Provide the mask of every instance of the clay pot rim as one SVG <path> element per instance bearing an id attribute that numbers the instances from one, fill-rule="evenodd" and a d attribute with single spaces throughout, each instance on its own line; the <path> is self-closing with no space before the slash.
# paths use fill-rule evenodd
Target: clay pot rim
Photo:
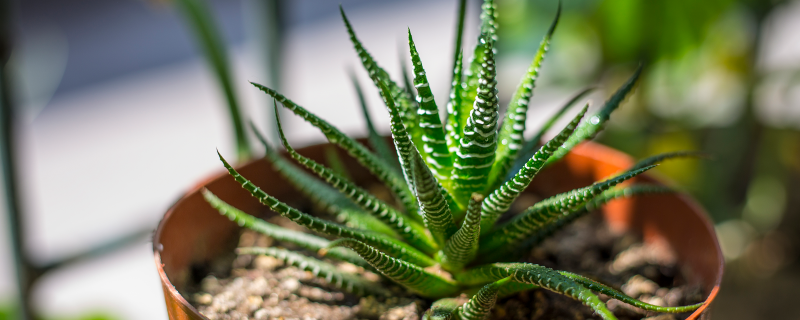
<path id="1" fill-rule="evenodd" d="M 208 318 L 201 314 L 175 287 L 167 277 L 161 257 L 160 238 L 166 223 L 181 203 L 187 200 L 188 196 L 201 190 L 208 184 L 227 175 L 226 171 L 218 170 L 196 184 L 181 196 L 176 202 L 172 204 L 159 223 L 153 235 L 153 248 L 154 260 L 163 287 L 179 304 L 183 308 L 199 316 L 203 319 L 208 320 Z M 679 193 L 675 195 L 690 207 L 700 217 L 704 227 L 714 240 L 715 253 L 719 257 L 717 265 L 717 275 L 712 288 L 701 307 L 695 310 L 686 320 L 694 320 L 699 319 L 718 295 L 722 280 L 724 269 L 724 261 L 721 249 L 713 226 L 705 210 L 691 197 L 684 193 Z M 576 146 L 574 151 L 587 151 L 581 155 L 596 162 L 623 163 L 630 164 L 634 162 L 630 156 L 612 148 L 589 141 Z M 263 161 L 263 159 L 254 159 L 238 166 L 245 166 L 257 161 Z M 307 148 L 328 143 L 321 143 L 307 146 Z"/>

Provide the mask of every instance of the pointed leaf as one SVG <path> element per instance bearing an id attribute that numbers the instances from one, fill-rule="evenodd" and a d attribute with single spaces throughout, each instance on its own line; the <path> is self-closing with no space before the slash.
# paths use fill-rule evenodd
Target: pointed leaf
<path id="1" fill-rule="evenodd" d="M 443 298 L 436 301 L 432 304 L 430 309 L 425 312 L 423 316 L 423 320 L 447 320 L 456 319 L 454 313 L 463 303 L 462 299 L 456 298 Z"/>
<path id="2" fill-rule="evenodd" d="M 427 253 L 431 254 L 436 251 L 436 246 L 426 234 L 424 228 L 420 225 L 394 209 L 384 202 L 353 183 L 336 174 L 330 169 L 308 158 L 301 155 L 294 150 L 288 142 L 282 129 L 280 118 L 276 108 L 276 119 L 280 138 L 289 155 L 303 166 L 310 170 L 364 210 L 380 220 L 389 226 L 411 245 Z"/>
<path id="3" fill-rule="evenodd" d="M 702 306 L 704 302 L 686 306 L 672 307 L 666 307 L 649 304 L 629 296 L 619 291 L 601 283 L 582 276 L 577 274 L 564 271 L 559 271 L 560 274 L 571 279 L 577 283 L 591 290 L 607 295 L 612 298 L 616 299 L 644 310 L 665 313 L 680 313 L 693 311 Z"/>
<path id="4" fill-rule="evenodd" d="M 398 105 L 399 113 L 407 127 L 407 129 L 416 145 L 421 145 L 421 132 L 419 131 L 417 115 L 417 107 L 407 90 L 402 88 L 392 81 L 387 72 L 379 66 L 363 46 L 357 37 L 340 4 L 340 13 L 347 29 L 351 41 L 365 68 L 377 87 L 380 79 L 389 89 L 392 97 Z"/>
<path id="5" fill-rule="evenodd" d="M 479 254 L 488 253 L 497 248 L 503 246 L 513 245 L 529 237 L 553 222 L 552 220 L 580 208 L 594 197 L 616 185 L 634 177 L 654 167 L 650 166 L 628 172 L 601 182 L 596 182 L 590 186 L 563 193 L 546 199 L 529 208 L 485 237 L 485 241 L 480 244 Z"/>
<path id="6" fill-rule="evenodd" d="M 564 157 L 568 152 L 578 144 L 586 140 L 594 138 L 605 126 L 606 122 L 610 119 L 610 115 L 620 104 L 624 99 L 632 90 L 642 71 L 642 67 L 640 65 L 632 76 L 607 100 L 601 110 L 596 114 L 589 118 L 580 125 L 573 136 L 548 160 L 548 165 L 557 161 Z"/>
<path id="7" fill-rule="evenodd" d="M 357 94 L 363 115 L 367 128 L 369 144 L 378 156 L 379 158 L 384 159 L 388 162 L 392 162 L 393 168 L 399 171 L 399 163 L 391 160 L 394 159 L 393 153 L 385 140 L 376 130 L 371 118 L 362 89 L 354 73 L 351 70 L 350 76 Z"/>
<path id="8" fill-rule="evenodd" d="M 533 155 L 523 167 L 517 173 L 513 178 L 496 189 L 486 198 L 481 214 L 481 228 L 485 233 L 491 230 L 499 217 L 508 210 L 513 202 L 528 186 L 539 171 L 545 164 L 547 160 L 572 134 L 588 109 L 587 104 L 560 133 L 541 148 L 537 153 Z"/>
<path id="9" fill-rule="evenodd" d="M 512 168 L 508 173 L 505 179 L 507 180 L 512 178 L 514 174 L 518 171 L 537 150 L 537 148 L 540 144 L 542 138 L 549 129 L 562 117 L 571 106 L 575 105 L 575 103 L 594 90 L 596 88 L 589 87 L 576 94 L 553 115 L 547 121 L 532 138 L 526 141 L 519 155 L 515 161 Z"/>
<path id="10" fill-rule="evenodd" d="M 440 255 L 440 260 L 443 268 L 449 271 L 460 271 L 468 263 L 472 261 L 477 252 L 480 232 L 481 216 L 481 209 L 484 197 L 477 193 L 473 193 L 471 197 L 465 217 L 460 228 L 446 243 Z"/>
<path id="11" fill-rule="evenodd" d="M 443 278 L 437 275 L 430 273 L 418 266 L 403 260 L 394 258 L 369 245 L 357 240 L 344 238 L 334 241 L 329 245 L 329 248 L 338 247 L 346 247 L 352 249 L 375 268 L 388 278 L 421 296 L 428 298 L 433 298 L 450 296 L 454 294 L 458 291 L 458 287 L 455 282 Z"/>
<path id="12" fill-rule="evenodd" d="M 434 239 L 440 248 L 444 246 L 445 241 L 456 231 L 456 227 L 453 221 L 453 217 L 447 202 L 445 195 L 446 191 L 441 187 L 431 172 L 430 168 L 424 163 L 416 148 L 411 149 L 413 176 L 413 183 L 419 204 L 420 211 L 424 220 L 426 229 L 429 230 Z"/>
<path id="13" fill-rule="evenodd" d="M 538 76 L 540 67 L 549 48 L 550 41 L 554 32 L 560 16 L 561 10 L 561 2 L 559 2 L 557 13 L 546 34 L 542 40 L 534 58 L 527 72 L 523 77 L 507 108 L 506 114 L 498 135 L 498 142 L 496 160 L 493 166 L 489 181 L 489 185 L 494 186 L 502 182 L 501 179 L 504 179 L 516 158 L 524 142 L 523 136 L 526 126 L 528 107 Z"/>
<path id="14" fill-rule="evenodd" d="M 591 308 L 604 319 L 608 320 L 613 319 L 617 319 L 606 307 L 604 303 L 593 293 L 579 284 L 551 269 L 538 265 L 526 263 L 497 263 L 481 266 L 471 269 L 461 274 L 456 275 L 456 279 L 461 283 L 465 285 L 474 285 L 499 280 L 505 278 L 510 277 L 512 281 L 521 283 L 532 284 L 553 292 L 565 295 L 579 301 L 585 305 Z"/>
<path id="15" fill-rule="evenodd" d="M 478 91 L 480 71 L 485 62 L 485 56 L 487 39 L 493 42 L 496 38 L 496 12 L 493 1 L 484 1 L 480 17 L 481 19 L 480 35 L 477 44 L 473 51 L 473 56 L 468 64 L 469 67 L 465 70 L 465 79 L 461 86 L 462 86 L 460 102 L 458 113 L 459 117 L 457 122 L 459 126 L 457 129 L 459 134 L 463 135 L 467 120 L 473 110 Z"/>
<path id="16" fill-rule="evenodd" d="M 356 141 L 350 138 L 336 128 L 274 90 L 259 84 L 251 82 L 250 83 L 274 98 L 286 108 L 303 118 L 322 132 L 330 142 L 339 146 L 346 151 L 363 166 L 373 174 L 390 189 L 407 211 L 412 212 L 416 210 L 416 205 L 413 196 L 399 173 L 390 164 L 374 155 L 367 148 Z"/>
<path id="17" fill-rule="evenodd" d="M 236 249 L 238 254 L 259 255 L 267 255 L 278 259 L 291 266 L 297 267 L 302 270 L 311 272 L 313 276 L 324 280 L 328 283 L 341 290 L 361 296 L 370 295 L 391 296 L 391 292 L 384 289 L 377 283 L 367 280 L 361 276 L 340 271 L 337 267 L 329 263 L 288 250 L 271 247 L 248 247 Z"/>
<path id="18" fill-rule="evenodd" d="M 243 212 L 223 201 L 217 197 L 207 189 L 203 189 L 202 193 L 206 201 L 223 215 L 239 225 L 260 233 L 267 235 L 276 240 L 284 242 L 292 243 L 310 251 L 315 252 L 322 248 L 325 248 L 330 242 L 329 240 L 316 236 L 302 232 L 287 229 L 270 223 Z M 366 262 L 357 255 L 347 251 L 329 252 L 329 257 L 348 262 L 360 266 L 367 266 Z"/>
<path id="19" fill-rule="evenodd" d="M 456 155 L 452 177 L 454 194 L 458 202 L 466 203 L 473 192 L 483 192 L 494 160 L 497 143 L 498 104 L 496 83 L 496 72 L 494 56 L 495 20 L 495 10 L 493 1 L 485 1 L 483 8 L 486 22 L 482 32 L 480 41 L 484 46 L 484 58 L 480 67 L 479 84 L 473 108 L 466 122 Z"/>
<path id="20" fill-rule="evenodd" d="M 512 277 L 507 277 L 486 285 L 476 294 L 460 308 L 457 310 L 461 320 L 481 320 L 488 319 L 495 304 L 497 299 L 499 290 L 507 284 L 511 282 Z"/>
<path id="21" fill-rule="evenodd" d="M 397 238 L 399 237 L 395 231 L 384 223 L 361 210 L 357 205 L 335 189 L 279 155 L 269 144 L 261 133 L 257 129 L 251 122 L 252 131 L 265 148 L 267 158 L 274 169 L 306 197 L 323 210 L 332 215 L 336 216 L 337 220 L 345 222 L 347 226 L 358 229 L 369 230 Z"/>
<path id="22" fill-rule="evenodd" d="M 425 162 L 429 165 L 437 179 L 441 184 L 445 184 L 449 183 L 449 174 L 452 169 L 452 160 L 449 153 L 445 139 L 445 132 L 442 126 L 439 110 L 437 106 L 418 52 L 409 29 L 408 36 L 411 60 L 414 68 L 414 85 L 417 91 L 417 101 L 419 104 L 418 114 L 419 124 L 422 134 L 422 149 L 420 152 Z"/>
<path id="23" fill-rule="evenodd" d="M 664 186 L 650 185 L 635 185 L 623 188 L 616 187 L 606 191 L 595 197 L 582 207 L 572 210 L 565 214 L 561 215 L 541 229 L 536 232 L 517 246 L 507 246 L 499 249 L 489 254 L 480 256 L 479 261 L 483 263 L 496 262 L 520 257 L 531 250 L 535 246 L 563 227 L 575 220 L 600 207 L 609 201 L 620 198 L 627 198 L 639 195 L 667 193 L 674 192 L 674 190 Z"/>
<path id="24" fill-rule="evenodd" d="M 451 82 L 451 88 L 449 92 L 449 97 L 446 109 L 448 114 L 445 123 L 447 147 L 451 157 L 451 163 L 453 160 L 463 128 L 459 123 L 460 116 L 459 112 L 461 104 L 461 90 L 463 90 L 461 85 L 463 73 L 462 71 L 463 57 L 462 41 L 466 9 L 466 0 L 460 0 L 458 6 L 457 23 L 454 49 L 453 54 L 453 62 Z"/>
<path id="25" fill-rule="evenodd" d="M 404 243 L 382 235 L 361 230 L 352 229 L 335 223 L 318 218 L 302 212 L 286 204 L 271 196 L 242 176 L 219 154 L 220 159 L 233 178 L 246 190 L 263 204 L 269 207 L 275 212 L 313 231 L 335 237 L 346 237 L 356 239 L 377 247 L 386 252 L 393 257 L 404 260 L 416 265 L 429 266 L 435 264 L 434 260 L 418 250 Z"/>
<path id="26" fill-rule="evenodd" d="M 463 126 L 460 121 L 461 119 L 461 106 L 462 92 L 464 89 L 461 84 L 462 72 L 463 53 L 459 52 L 457 56 L 453 73 L 453 79 L 450 92 L 449 99 L 446 109 L 448 114 L 445 125 L 446 133 L 446 139 L 448 150 L 451 155 L 451 159 L 455 159 L 455 154 L 458 148 L 458 142 L 461 136 Z"/>

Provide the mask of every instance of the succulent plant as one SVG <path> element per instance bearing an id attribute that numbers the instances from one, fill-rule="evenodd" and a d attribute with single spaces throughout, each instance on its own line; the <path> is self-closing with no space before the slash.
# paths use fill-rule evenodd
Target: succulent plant
<path id="1" fill-rule="evenodd" d="M 290 183 L 342 223 L 324 220 L 296 209 L 270 195 L 241 175 L 220 155 L 226 170 L 251 194 L 274 211 L 321 236 L 286 229 L 244 213 L 204 190 L 205 199 L 223 214 L 240 225 L 293 244 L 312 254 L 278 248 L 239 248 L 237 253 L 269 255 L 317 275 L 340 289 L 359 295 L 391 295 L 391 291 L 356 275 L 344 272 L 319 257 L 351 263 L 375 272 L 419 296 L 434 301 L 424 317 L 432 319 L 486 319 L 498 298 L 525 290 L 540 288 L 566 295 L 593 309 L 602 319 L 616 319 L 594 292 L 598 292 L 643 309 L 658 312 L 687 312 L 702 306 L 664 307 L 644 303 L 585 276 L 518 261 L 519 257 L 560 227 L 613 199 L 640 194 L 671 192 L 667 187 L 651 185 L 617 186 L 654 167 L 656 163 L 667 158 L 695 155 L 689 152 L 668 153 L 645 159 L 626 171 L 591 185 L 550 197 L 505 220 L 499 220 L 542 168 L 560 159 L 579 143 L 593 137 L 603 128 L 610 115 L 632 89 L 641 71 L 641 67 L 609 98 L 598 112 L 585 119 L 588 104 L 553 138 L 540 145 L 544 132 L 589 90 L 583 91 L 570 101 L 530 140 L 523 137 L 530 97 L 561 11 L 561 6 L 500 122 L 495 69 L 496 14 L 493 0 L 486 0 L 482 6 L 480 36 L 470 62 L 464 66 L 461 45 L 465 2 L 460 2 L 451 89 L 444 126 L 409 29 L 408 36 L 414 87 L 397 85 L 362 46 L 341 7 L 342 17 L 356 51 L 384 101 L 390 115 L 391 131 L 396 157 L 372 126 L 360 86 L 353 76 L 368 126 L 370 149 L 273 89 L 252 83 L 273 98 L 277 115 L 278 103 L 318 128 L 332 144 L 339 146 L 382 182 L 395 197 L 396 206 L 360 188 L 333 165 L 331 169 L 298 153 L 289 144 L 278 119 L 277 123 L 283 146 L 299 166 L 280 156 L 254 128 L 267 150 L 267 159 Z M 455 298 L 464 292 L 470 298 L 465 302 Z"/>

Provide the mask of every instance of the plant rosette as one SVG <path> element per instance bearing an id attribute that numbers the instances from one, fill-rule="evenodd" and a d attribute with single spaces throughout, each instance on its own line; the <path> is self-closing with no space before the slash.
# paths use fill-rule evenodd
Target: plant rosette
<path id="1" fill-rule="evenodd" d="M 361 104 L 368 126 L 370 147 L 343 134 L 337 128 L 273 89 L 252 83 L 274 99 L 279 134 L 290 160 L 276 152 L 253 127 L 267 151 L 266 159 L 235 168 L 219 155 L 230 176 L 216 178 L 183 197 L 165 216 L 154 235 L 155 255 L 171 319 L 206 319 L 179 293 L 205 276 L 213 259 L 232 252 L 242 226 L 294 247 L 248 247 L 235 249 L 238 254 L 260 254 L 309 272 L 318 280 L 355 296 L 383 299 L 395 295 L 398 288 L 427 302 L 422 319 L 487 319 L 499 298 L 530 290 L 546 290 L 575 300 L 604 320 L 618 319 L 600 296 L 605 296 L 646 311 L 661 313 L 691 313 L 689 320 L 702 316 L 718 291 L 723 263 L 714 233 L 702 210 L 686 197 L 642 174 L 668 158 L 700 156 L 695 152 L 675 152 L 657 155 L 635 163 L 625 156 L 587 141 L 603 129 L 611 114 L 635 87 L 641 67 L 595 112 L 587 116 L 588 104 L 550 140 L 541 141 L 547 130 L 589 91 L 579 93 L 529 139 L 523 137 L 529 102 L 560 13 L 560 8 L 501 120 L 495 78 L 496 9 L 492 0 L 482 5 L 480 34 L 470 62 L 464 64 L 461 46 L 465 1 L 460 2 L 452 81 L 446 119 L 442 120 L 410 31 L 408 35 L 413 77 L 404 74 L 405 86 L 397 85 L 372 57 L 358 39 L 342 9 L 341 14 L 353 45 L 389 111 L 392 138 L 388 145 L 375 131 L 362 96 Z M 610 229 L 640 233 L 646 243 L 666 244 L 675 254 L 690 283 L 701 285 L 707 294 L 705 302 L 683 306 L 662 306 L 646 303 L 584 275 L 519 261 L 525 254 L 562 227 L 600 207 Z M 320 146 L 294 150 L 281 127 L 277 103 L 321 130 L 331 144 L 345 151 L 352 163 L 343 161 L 328 150 L 327 167 Z M 258 218 L 266 208 L 310 231 L 302 232 Z M 329 261 L 353 264 L 383 277 L 376 281 L 342 269 Z M 525 193 L 543 199 L 519 211 L 510 208 Z M 379 197 L 363 187 L 369 180 L 382 184 L 390 197 Z M 315 215 L 291 205 L 301 199 L 313 203 L 322 215 Z M 380 283 L 395 283 L 394 292 Z M 324 215 L 335 217 L 339 222 L 323 219 Z"/>

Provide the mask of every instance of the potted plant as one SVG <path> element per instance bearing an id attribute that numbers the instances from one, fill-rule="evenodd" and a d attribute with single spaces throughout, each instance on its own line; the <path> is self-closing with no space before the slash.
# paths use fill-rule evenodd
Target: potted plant
<path id="1" fill-rule="evenodd" d="M 216 258 L 234 252 L 241 226 L 258 232 L 275 241 L 273 246 L 247 246 L 236 249 L 236 254 L 269 256 L 274 261 L 310 272 L 311 279 L 354 297 L 382 301 L 402 297 L 417 299 L 423 319 L 487 319 L 499 298 L 533 290 L 545 290 L 573 299 L 602 319 L 618 319 L 598 293 L 646 311 L 661 313 L 690 313 L 690 320 L 701 317 L 718 290 L 723 264 L 713 229 L 694 202 L 642 174 L 666 158 L 696 156 L 691 151 L 662 154 L 635 163 L 620 153 L 586 141 L 595 136 L 634 86 L 641 71 L 641 67 L 606 102 L 599 111 L 586 118 L 588 104 L 555 137 L 540 145 L 541 137 L 563 113 L 586 93 L 578 94 L 531 139 L 523 139 L 528 102 L 559 16 L 560 8 L 501 121 L 499 117 L 494 65 L 495 9 L 493 1 L 487 0 L 482 7 L 480 36 L 471 62 L 464 64 L 460 41 L 463 26 L 464 0 L 461 4 L 453 77 L 446 121 L 442 123 L 410 31 L 409 45 L 413 68 L 413 89 L 396 84 L 364 48 L 342 10 L 342 16 L 355 48 L 390 112 L 393 154 L 374 130 L 370 130 L 369 149 L 276 91 L 258 84 L 252 84 L 275 99 L 276 118 L 278 103 L 321 130 L 332 144 L 344 150 L 354 161 L 328 167 L 320 161 L 331 154 L 320 145 L 295 151 L 278 125 L 281 141 L 296 165 L 273 150 L 263 138 L 268 161 L 259 160 L 235 168 L 219 155 L 230 176 L 221 175 L 201 184 L 172 207 L 159 225 L 154 238 L 154 253 L 171 319 L 205 319 L 182 294 L 188 286 L 201 282 Z M 687 281 L 703 286 L 705 301 L 683 306 L 666 306 L 647 303 L 586 276 L 519 260 L 556 231 L 604 204 L 604 219 L 611 229 L 640 233 L 646 242 L 670 246 L 686 273 Z M 259 219 L 267 209 L 307 229 L 309 233 Z M 260 311 L 264 296 L 253 295 L 252 306 L 228 307 L 265 319 L 270 311 Z M 511 207 L 524 196 L 539 197 L 539 201 L 518 211 Z M 364 186 L 378 183 L 385 187 L 370 193 Z M 322 215 L 342 220 L 343 224 L 323 219 Z M 295 208 L 301 205 L 318 213 L 314 214 Z M 310 201 L 298 200 L 298 191 Z M 646 197 L 629 199 L 644 193 Z"/>

